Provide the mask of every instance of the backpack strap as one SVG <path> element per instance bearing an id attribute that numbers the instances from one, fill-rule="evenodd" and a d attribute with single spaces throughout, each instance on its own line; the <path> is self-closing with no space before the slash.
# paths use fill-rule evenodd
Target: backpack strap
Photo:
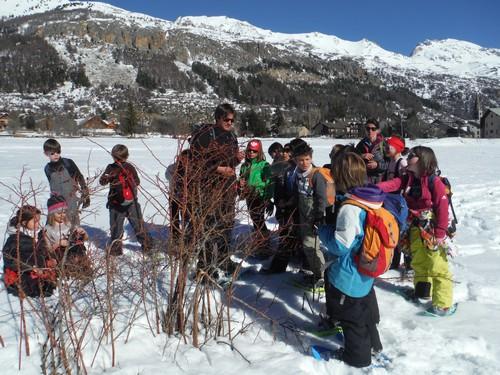
<path id="1" fill-rule="evenodd" d="M 433 174 L 429 176 L 428 181 L 428 187 L 431 194 L 431 200 L 434 193 L 434 185 L 436 176 L 437 175 Z"/>
<path id="2" fill-rule="evenodd" d="M 319 171 L 319 168 L 313 166 L 313 167 L 310 173 L 306 177 L 309 183 L 309 186 L 313 187 L 313 178 L 315 174 Z"/>
<path id="3" fill-rule="evenodd" d="M 45 174 L 47 178 L 49 181 L 50 183 L 50 177 L 49 164 L 46 164 L 45 168 L 44 169 Z"/>
<path id="4" fill-rule="evenodd" d="M 373 211 L 374 210 L 365 205 L 353 199 L 348 198 L 342 202 L 341 205 L 342 206 L 349 204 L 360 208 L 364 210 L 368 213 Z"/>
<path id="5" fill-rule="evenodd" d="M 448 203 L 451 209 L 453 217 L 452 224 L 453 229 L 457 228 L 456 227 L 456 224 L 458 224 L 458 220 L 456 215 L 452 201 L 452 197 L 451 190 L 450 193 L 446 195 L 448 199 Z M 434 192 L 434 190 L 435 179 L 439 176 L 433 174 L 429 176 L 428 183 L 429 189 L 431 193 L 431 198 Z M 449 184 L 448 180 L 446 178 L 446 182 Z M 441 178 L 445 179 L 445 176 Z"/>
<path id="6" fill-rule="evenodd" d="M 397 177 L 395 178 L 400 177 L 399 168 L 401 163 L 403 159 L 403 157 L 401 157 L 397 160 L 395 168 L 395 175 L 393 176 Z"/>
<path id="7" fill-rule="evenodd" d="M 69 159 L 65 158 L 60 158 L 62 159 L 62 163 L 65 169 L 66 169 L 72 178 L 75 173 L 75 171 L 72 164 Z"/>

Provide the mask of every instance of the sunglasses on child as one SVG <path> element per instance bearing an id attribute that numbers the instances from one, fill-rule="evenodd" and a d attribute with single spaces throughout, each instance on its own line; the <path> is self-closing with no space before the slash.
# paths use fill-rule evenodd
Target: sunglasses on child
<path id="1" fill-rule="evenodd" d="M 367 126 L 365 129 L 368 131 L 375 131 L 378 129 L 375 127 Z"/>

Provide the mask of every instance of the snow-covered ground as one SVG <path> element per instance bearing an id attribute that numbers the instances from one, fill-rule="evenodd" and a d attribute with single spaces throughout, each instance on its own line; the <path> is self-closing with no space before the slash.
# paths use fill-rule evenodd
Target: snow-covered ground
<path id="1" fill-rule="evenodd" d="M 453 317 L 438 319 L 418 316 L 419 308 L 407 302 L 392 291 L 394 273 L 390 272 L 383 276 L 390 279 L 378 281 L 376 286 L 381 316 L 379 329 L 385 353 L 393 360 L 389 367 L 370 370 L 375 374 L 500 374 L 500 259 L 500 189 L 499 180 L 500 140 L 455 139 L 411 141 L 410 146 L 421 144 L 432 147 L 436 152 L 444 175 L 449 177 L 453 186 L 455 208 L 460 222 L 455 242 L 459 254 L 452 260 L 455 283 L 455 299 L 460 303 L 457 313 Z M 241 355 L 227 346 L 211 340 L 199 350 L 161 334 L 153 337 L 144 321 L 135 325 L 126 344 L 122 336 L 117 341 L 117 368 L 111 368 L 109 343 L 102 342 L 102 351 L 93 366 L 87 368 L 90 374 L 110 373 L 129 374 L 253 374 L 258 373 L 289 374 L 330 374 L 365 373 L 334 361 L 319 362 L 303 352 L 310 344 L 319 341 L 306 333 L 296 336 L 289 332 L 287 337 L 279 327 L 274 332 L 267 321 L 260 319 L 248 309 L 234 303 L 232 309 L 234 323 L 257 320 L 246 332 L 235 339 L 234 344 Z M 129 148 L 131 161 L 140 168 L 144 191 L 153 196 L 166 208 L 165 198 L 154 182 L 156 174 L 163 181 L 165 167 L 173 160 L 177 147 L 177 140 L 165 138 L 136 139 L 110 138 L 80 139 L 60 139 L 64 156 L 74 159 L 86 176 L 96 176 L 111 160 L 107 152 L 115 143 L 125 143 Z M 285 321 L 298 328 L 314 325 L 318 313 L 324 309 L 324 300 L 302 308 L 303 292 L 283 282 L 298 276 L 290 273 L 270 276 L 247 273 L 236 283 L 235 294 L 279 321 Z M 38 197 L 38 204 L 45 210 L 45 200 L 48 196 L 43 168 L 47 160 L 42 151 L 43 138 L 28 139 L 0 137 L 0 227 L 5 228 L 14 207 L 9 201 L 18 202 L 10 187 L 19 186 L 19 179 L 24 168 L 24 181 L 46 189 Z M 2 283 L 0 287 L 0 335 L 6 347 L 0 346 L 0 372 L 7 375 L 18 373 L 19 326 L 17 298 L 7 295 Z M 37 328 L 41 325 L 33 311 L 28 310 L 28 332 L 30 336 L 31 357 L 22 356 L 22 374 L 40 374 L 40 344 L 44 339 Z M 84 226 L 105 234 L 108 229 L 108 213 L 105 207 L 105 189 L 93 194 L 91 208 L 96 214 L 84 216 Z M 326 164 L 330 148 L 337 141 L 329 139 L 310 139 L 316 164 Z M 150 223 L 163 226 L 166 222 L 153 205 L 144 204 L 145 218 Z M 237 228 L 241 231 L 248 230 L 248 219 L 241 215 Z M 90 344 L 83 350 L 88 364 L 92 358 L 94 345 Z M 130 241 L 123 259 L 136 257 Z M 266 149 L 275 139 L 263 141 Z M 321 341 L 327 345 L 337 346 L 334 342 Z M 145 203 L 144 194 L 139 201 Z"/>

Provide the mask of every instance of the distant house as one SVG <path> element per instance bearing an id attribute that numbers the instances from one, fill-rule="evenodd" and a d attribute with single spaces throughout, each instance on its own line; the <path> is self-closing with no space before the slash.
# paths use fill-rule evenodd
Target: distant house
<path id="1" fill-rule="evenodd" d="M 500 108 L 491 108 L 487 109 L 481 119 L 480 129 L 481 133 L 481 138 L 500 138 Z"/>
<path id="2" fill-rule="evenodd" d="M 96 115 L 88 119 L 81 121 L 79 127 L 79 132 L 83 135 L 112 135 L 116 134 L 117 124 L 115 120 L 108 121 L 104 120 L 99 116 Z"/>
<path id="3" fill-rule="evenodd" d="M 480 138 L 480 125 L 478 122 L 474 121 L 468 121 L 466 126 L 467 128 L 468 133 L 470 134 L 472 138 Z"/>
<path id="4" fill-rule="evenodd" d="M 355 139 L 364 137 L 364 125 L 365 124 L 354 121 L 349 121 L 347 124 L 345 136 L 347 138 Z"/>
<path id="5" fill-rule="evenodd" d="M 8 113 L 0 113 L 0 131 L 5 131 L 8 125 L 9 121 L 9 117 Z"/>
<path id="6" fill-rule="evenodd" d="M 348 125 L 345 121 L 335 121 L 333 122 L 319 122 L 313 127 L 312 131 L 313 135 L 320 136 L 327 136 L 337 138 L 345 138 Z"/>
<path id="7" fill-rule="evenodd" d="M 311 134 L 308 128 L 304 126 L 290 126 L 292 127 L 288 127 L 281 129 L 280 130 L 280 136 L 285 137 L 307 137 Z"/>
<path id="8" fill-rule="evenodd" d="M 461 121 L 463 120 L 442 119 L 438 119 L 433 121 L 429 130 L 426 135 L 430 137 L 466 137 L 473 138 L 478 137 L 478 130 L 477 123 L 472 121 L 466 122 Z"/>
<path id="9" fill-rule="evenodd" d="M 452 121 L 441 119 L 435 119 L 431 124 L 431 126 L 427 135 L 427 136 L 431 137 L 435 137 L 439 138 L 447 136 L 447 135 L 452 123 Z"/>

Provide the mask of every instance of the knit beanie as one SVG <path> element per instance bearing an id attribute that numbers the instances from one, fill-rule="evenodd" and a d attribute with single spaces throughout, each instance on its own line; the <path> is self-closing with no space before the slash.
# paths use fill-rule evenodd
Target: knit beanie
<path id="1" fill-rule="evenodd" d="M 405 147 L 405 143 L 404 140 L 396 136 L 392 136 L 386 139 L 387 144 L 391 146 L 395 149 L 397 153 L 401 153 Z"/>
<path id="2" fill-rule="evenodd" d="M 56 213 L 59 212 L 68 208 L 68 206 L 63 196 L 59 195 L 51 195 L 48 200 L 47 203 L 48 210 L 48 214 Z"/>

